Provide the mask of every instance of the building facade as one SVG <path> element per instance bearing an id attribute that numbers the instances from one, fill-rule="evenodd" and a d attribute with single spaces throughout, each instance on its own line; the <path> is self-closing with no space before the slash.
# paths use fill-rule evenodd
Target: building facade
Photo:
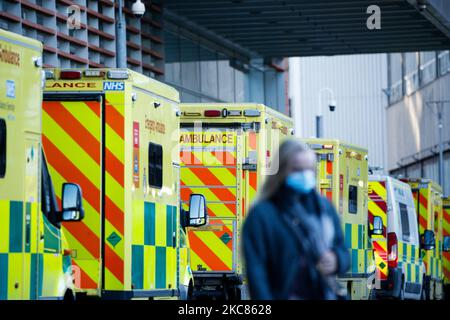
<path id="1" fill-rule="evenodd" d="M 249 101 L 263 103 L 288 114 L 285 60 L 268 60 L 235 52 L 233 44 L 195 24 L 175 15 L 169 15 L 169 10 L 165 9 L 163 0 L 142 1 L 147 8 L 143 17 L 138 18 L 130 11 L 134 0 L 126 0 L 123 12 L 126 20 L 127 56 L 128 68 L 165 82 L 180 90 L 182 102 L 238 102 Z M 44 65 L 48 67 L 79 68 L 116 67 L 116 33 L 117 1 L 109 0 L 57 0 L 53 1 L 41 0 L 0 0 L 0 28 L 40 40 L 44 45 Z"/>
<path id="2" fill-rule="evenodd" d="M 412 177 L 423 177 L 439 181 L 439 143 L 438 112 L 437 105 L 442 105 L 443 126 L 442 130 L 444 155 L 444 177 L 445 193 L 450 195 L 450 78 L 450 58 L 449 51 L 434 51 L 430 52 L 414 52 L 389 54 L 388 59 L 389 103 L 387 110 L 387 119 L 388 139 L 397 143 L 388 145 L 388 167 L 391 174 Z"/>
<path id="3" fill-rule="evenodd" d="M 369 149 L 369 166 L 386 168 L 387 158 L 386 109 L 387 99 L 383 91 L 387 86 L 387 54 L 368 54 L 366 55 L 355 55 L 290 58 L 289 65 L 291 107 L 294 113 L 296 135 L 300 137 L 316 137 L 316 115 L 322 114 L 322 121 L 323 137 L 337 139 Z M 335 104 L 335 111 L 331 112 L 329 108 L 330 103 Z"/>

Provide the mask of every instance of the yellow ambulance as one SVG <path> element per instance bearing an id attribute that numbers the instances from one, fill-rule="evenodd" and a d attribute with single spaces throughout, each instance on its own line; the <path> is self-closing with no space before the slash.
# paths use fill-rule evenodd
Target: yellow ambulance
<path id="1" fill-rule="evenodd" d="M 276 161 L 272 158 L 280 142 L 293 134 L 293 124 L 292 119 L 262 104 L 240 103 L 206 103 L 202 104 L 181 104 L 181 128 L 179 137 L 181 165 L 181 197 L 183 204 L 186 204 L 191 194 L 202 194 L 206 197 L 209 222 L 206 226 L 187 231 L 191 247 L 191 266 L 194 276 L 197 295 L 203 295 L 229 299 L 246 299 L 248 295 L 243 277 L 243 268 L 240 250 L 240 229 L 249 206 L 266 175 L 276 171 Z"/>
<path id="2" fill-rule="evenodd" d="M 421 248 L 417 216 L 415 203 L 410 185 L 388 176 L 369 175 L 369 194 L 368 213 L 370 228 L 370 233 L 375 260 L 376 270 L 375 282 L 373 286 L 375 296 L 379 298 L 384 297 L 396 298 L 401 300 L 406 299 L 425 299 L 425 288 L 424 284 L 426 271 L 420 252 Z M 423 250 L 432 250 L 434 243 L 422 244 Z"/>
<path id="3" fill-rule="evenodd" d="M 443 200 L 443 237 L 444 235 L 443 242 L 443 261 L 444 283 L 444 291 L 446 300 L 450 299 L 450 197 L 444 197 Z"/>
<path id="4" fill-rule="evenodd" d="M 54 198 L 52 180 L 48 174 L 44 156 L 41 149 L 41 107 L 43 83 L 42 62 L 42 44 L 37 41 L 12 33 L 0 29 L 0 68 L 2 77 L 0 81 L 0 299 L 52 299 L 73 298 L 70 256 L 65 249 L 63 232 L 60 228 L 61 221 L 74 221 L 82 219 L 83 215 L 81 200 L 81 191 L 77 185 L 67 183 L 62 186 L 62 212 Z"/>
<path id="5" fill-rule="evenodd" d="M 426 266 L 425 289 L 426 299 L 443 299 L 443 282 L 444 278 L 443 271 L 443 211 L 442 188 L 432 180 L 426 179 L 407 178 L 401 180 L 409 184 L 412 190 L 415 202 L 416 209 L 422 248 L 421 255 Z M 432 250 L 427 250 L 430 243 L 434 243 Z"/>
<path id="6" fill-rule="evenodd" d="M 187 263 L 189 246 L 179 221 L 185 221 L 184 226 L 198 226 L 206 223 L 204 198 L 200 195 L 191 195 L 192 208 L 187 216 L 180 217 L 180 199 L 179 178 L 180 170 L 178 144 L 179 124 L 179 94 L 175 89 L 135 72 L 125 69 L 88 69 L 84 70 L 68 69 L 47 69 L 46 74 L 47 81 L 43 104 L 43 146 L 48 159 L 49 169 L 57 188 L 68 180 L 77 182 L 83 188 L 85 197 L 85 218 L 81 224 L 63 224 L 71 253 L 73 268 L 78 280 L 75 284 L 79 296 L 94 296 L 117 299 L 171 297 L 187 298 L 193 287 L 192 274 Z"/>
<path id="7" fill-rule="evenodd" d="M 328 198 L 339 212 L 343 228 L 346 247 L 350 250 L 351 266 L 349 271 L 344 275 L 340 276 L 338 280 L 347 291 L 347 297 L 353 300 L 368 299 L 370 292 L 368 281 L 374 271 L 373 256 L 368 235 L 367 197 L 368 191 L 368 150 L 361 147 L 352 145 L 334 139 L 302 139 L 317 155 L 317 187 L 321 194 Z"/>

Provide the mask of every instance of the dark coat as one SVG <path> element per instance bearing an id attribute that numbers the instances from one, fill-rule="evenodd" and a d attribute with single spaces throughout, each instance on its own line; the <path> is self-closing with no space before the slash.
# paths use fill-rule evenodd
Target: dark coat
<path id="1" fill-rule="evenodd" d="M 244 224 L 243 231 L 243 251 L 250 294 L 252 299 L 261 300 L 288 299 L 293 280 L 306 285 L 318 284 L 317 277 L 313 277 L 314 271 L 322 280 L 322 277 L 314 267 L 307 269 L 312 272 L 301 272 L 299 277 L 299 261 L 307 261 L 311 267 L 311 257 L 304 252 L 304 248 L 295 229 L 295 218 L 303 208 L 297 201 L 295 192 L 285 186 L 271 199 L 257 203 L 252 207 Z M 335 229 L 332 249 L 337 256 L 338 268 L 337 273 L 342 274 L 348 270 L 350 263 L 350 256 L 348 250 L 345 246 L 341 224 L 337 212 L 329 201 L 318 194 L 314 191 L 314 195 L 321 207 L 320 211 L 331 218 Z M 303 296 L 304 299 L 321 299 L 311 291 L 309 295 Z M 321 281 L 319 285 L 324 285 Z"/>

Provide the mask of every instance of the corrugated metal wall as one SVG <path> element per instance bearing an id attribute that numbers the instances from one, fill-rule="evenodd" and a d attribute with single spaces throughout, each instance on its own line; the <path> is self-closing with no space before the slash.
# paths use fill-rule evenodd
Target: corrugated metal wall
<path id="1" fill-rule="evenodd" d="M 387 88 L 387 58 L 385 54 L 376 55 L 354 55 L 323 57 L 291 58 L 289 62 L 291 108 L 294 115 L 297 136 L 304 137 L 315 136 L 315 119 L 319 106 L 319 96 L 321 94 L 324 137 L 337 138 L 347 142 L 367 147 L 369 149 L 370 165 L 386 167 L 387 163 L 386 128 L 386 113 L 387 99 L 382 89 Z M 330 112 L 328 106 L 330 94 L 322 88 L 329 88 L 333 91 L 336 102 L 336 112 Z"/>
<path id="2" fill-rule="evenodd" d="M 394 104 L 387 109 L 388 121 L 387 119 L 389 137 L 399 142 L 398 145 L 389 145 L 389 152 L 388 165 L 389 169 L 394 169 L 403 166 L 415 161 L 412 157 L 417 154 L 418 159 L 433 155 L 433 152 L 429 149 L 438 144 L 437 116 L 435 115 L 436 109 L 426 105 L 426 101 L 435 101 L 450 100 L 450 73 L 407 96 L 400 101 Z M 443 119 L 444 127 L 443 138 L 444 142 L 450 141 L 450 105 L 446 103 L 443 112 Z M 425 150 L 429 151 L 421 155 Z"/>

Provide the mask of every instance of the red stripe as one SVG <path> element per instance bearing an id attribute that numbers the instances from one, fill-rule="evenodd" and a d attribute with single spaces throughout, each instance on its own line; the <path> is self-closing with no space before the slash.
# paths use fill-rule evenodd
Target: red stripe
<path id="1" fill-rule="evenodd" d="M 97 116 L 98 117 L 100 118 L 101 114 L 100 105 L 100 103 L 95 101 L 83 101 Z"/>
<path id="2" fill-rule="evenodd" d="M 124 166 L 122 162 L 115 157 L 108 148 L 105 148 L 105 165 L 106 171 L 122 186 L 120 187 L 124 187 Z"/>
<path id="3" fill-rule="evenodd" d="M 375 241 L 373 241 L 373 245 L 375 250 L 379 253 L 380 257 L 385 261 L 387 260 L 387 251 L 383 248 Z"/>
<path id="4" fill-rule="evenodd" d="M 202 174 L 196 176 L 206 185 L 223 185 L 217 178 L 216 176 L 212 174 L 209 170 L 204 170 L 206 171 L 200 171 L 198 172 Z M 215 188 L 211 188 L 210 191 L 214 193 L 219 199 L 226 193 L 229 193 L 228 198 L 232 197 L 235 198 L 235 197 L 230 191 L 226 189 L 222 192 L 218 194 L 217 189 Z M 235 206 L 229 204 L 225 204 L 230 210 L 230 211 L 235 213 L 236 214 L 235 210 L 236 210 Z"/>
<path id="5" fill-rule="evenodd" d="M 114 106 L 107 101 L 106 105 L 105 116 L 106 118 L 106 122 L 123 140 L 124 136 L 124 117 L 116 110 Z"/>
<path id="6" fill-rule="evenodd" d="M 236 164 L 236 159 L 232 153 L 227 151 L 213 151 L 212 153 L 219 162 L 224 165 L 230 166 L 235 166 Z"/>
<path id="7" fill-rule="evenodd" d="M 443 216 L 444 220 L 448 223 L 450 223 L 450 210 L 444 209 L 443 210 Z M 443 235 L 445 236 L 449 236 L 450 234 L 450 232 L 446 230 L 448 229 L 443 228 Z"/>
<path id="8" fill-rule="evenodd" d="M 111 271 L 111 272 L 123 285 L 124 279 L 124 263 L 122 259 L 107 245 L 105 245 L 105 265 L 107 269 Z"/>
<path id="9" fill-rule="evenodd" d="M 222 240 L 221 238 L 224 234 L 228 234 L 229 235 L 232 237 L 232 234 L 231 234 L 225 230 L 221 231 L 213 231 L 213 232 L 218 238 Z M 231 240 L 226 244 L 224 243 L 231 251 L 233 247 L 233 240 L 231 237 Z M 224 225 L 224 229 L 226 228 Z"/>
<path id="10" fill-rule="evenodd" d="M 426 197 L 421 193 L 419 199 L 420 204 L 422 204 L 422 205 L 426 210 L 428 207 L 428 201 Z"/>
<path id="11" fill-rule="evenodd" d="M 75 238 L 79 241 L 88 252 L 97 260 L 100 256 L 100 242 L 99 238 L 82 220 L 76 223 L 72 223 L 68 222 L 63 224 L 64 228 Z"/>
<path id="12" fill-rule="evenodd" d="M 76 223 L 72 223 L 68 222 L 63 223 L 63 227 L 76 239 L 80 242 L 87 251 L 97 260 L 100 256 L 100 242 L 99 238 L 82 220 Z M 60 208 L 61 206 L 61 199 L 57 196 L 57 201 Z"/>
<path id="13" fill-rule="evenodd" d="M 252 171 L 254 172 L 249 172 L 249 184 L 256 192 L 257 186 L 257 176 L 256 172 Z"/>
<path id="14" fill-rule="evenodd" d="M 122 234 L 124 234 L 124 212 L 118 207 L 114 203 L 107 195 L 105 198 L 105 215 L 107 220 Z"/>
<path id="15" fill-rule="evenodd" d="M 215 254 L 199 237 L 192 232 L 189 232 L 189 240 L 192 248 L 197 255 L 213 270 L 230 270 L 230 268 L 225 265 Z"/>
<path id="16" fill-rule="evenodd" d="M 83 191 L 83 200 L 86 200 L 98 213 L 100 210 L 100 193 L 96 186 L 61 152 L 44 134 L 42 137 L 42 141 L 44 149 L 48 162 L 66 181 L 70 181 L 79 184 Z"/>
<path id="17" fill-rule="evenodd" d="M 72 265 L 76 266 L 80 271 L 80 289 L 97 289 L 97 283 L 91 278 L 89 276 L 76 262 L 73 258 L 72 261 Z"/>
<path id="18" fill-rule="evenodd" d="M 249 145 L 252 150 L 256 150 L 257 146 L 256 137 L 256 133 L 254 132 L 249 132 Z"/>
<path id="19" fill-rule="evenodd" d="M 420 226 L 424 229 L 422 230 L 426 230 L 427 228 L 427 222 L 425 218 L 421 215 L 419 213 L 419 222 Z"/>
<path id="20" fill-rule="evenodd" d="M 327 174 L 332 174 L 333 170 L 333 162 L 329 161 L 327 161 Z"/>
<path id="21" fill-rule="evenodd" d="M 101 146 L 99 141 L 66 109 L 62 103 L 58 102 L 52 102 L 46 101 L 43 105 L 44 109 L 48 114 L 90 157 L 98 164 L 100 164 L 100 156 Z M 124 183 L 124 175 L 123 164 L 106 148 L 106 162 L 105 160 L 106 169 L 111 176 L 123 187 Z M 100 112 L 99 103 L 90 101 L 80 104 L 80 108 L 85 105 L 94 110 L 96 105 L 99 113 Z M 100 125 L 98 129 L 100 131 Z"/>
<path id="22" fill-rule="evenodd" d="M 62 103 L 51 101 L 45 101 L 43 107 L 47 113 L 86 153 L 98 164 L 100 163 L 100 143 L 72 114 L 66 109 Z M 84 104 L 80 103 L 80 109 Z"/>

